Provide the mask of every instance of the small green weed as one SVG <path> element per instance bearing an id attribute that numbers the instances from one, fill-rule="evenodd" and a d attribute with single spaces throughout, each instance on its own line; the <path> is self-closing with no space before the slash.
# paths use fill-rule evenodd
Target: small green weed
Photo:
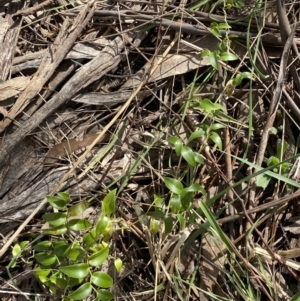
<path id="1" fill-rule="evenodd" d="M 64 192 L 60 192 L 55 196 L 47 196 L 47 200 L 56 212 L 46 213 L 42 218 L 49 224 L 48 228 L 43 230 L 44 234 L 40 240 L 32 245 L 33 257 L 36 261 L 38 266 L 34 271 L 34 273 L 41 283 L 47 286 L 52 294 L 61 294 L 64 300 L 82 300 L 94 294 L 96 301 L 107 301 L 112 300 L 114 296 L 109 289 L 113 286 L 113 279 L 108 273 L 102 270 L 103 264 L 108 261 L 110 253 L 110 247 L 108 243 L 114 231 L 112 216 L 115 210 L 116 194 L 116 189 L 106 195 L 102 202 L 102 212 L 94 228 L 90 221 L 82 216 L 89 206 L 88 201 L 83 201 L 72 206 L 67 206 L 70 202 L 70 195 Z M 21 255 L 23 250 L 28 246 L 28 242 L 22 242 L 15 245 L 13 249 L 14 259 Z M 114 263 L 117 272 L 120 272 L 122 265 L 121 259 L 115 258 Z"/>

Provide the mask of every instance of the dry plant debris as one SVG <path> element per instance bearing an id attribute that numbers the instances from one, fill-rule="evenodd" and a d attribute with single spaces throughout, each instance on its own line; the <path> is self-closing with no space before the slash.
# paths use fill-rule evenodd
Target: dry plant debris
<path id="1" fill-rule="evenodd" d="M 291 1 L 198 1 L 148 1 L 20 0 L 16 1 L 0 0 L 0 203 L 1 242 L 0 295 L 3 300 L 47 300 L 49 293 L 32 275 L 34 264 L 29 268 L 22 260 L 10 272 L 5 268 L 11 260 L 11 245 L 24 237 L 30 240 L 30 233 L 40 233 L 42 226 L 41 214 L 47 211 L 45 196 L 67 190 L 74 202 L 90 199 L 95 221 L 99 213 L 99 203 L 112 187 L 118 190 L 117 216 L 127 225 L 113 236 L 114 251 L 124 261 L 124 271 L 116 276 L 113 290 L 116 300 L 228 300 L 290 300 L 296 293 L 299 280 L 299 177 L 298 149 L 300 113 L 299 46 L 300 31 L 295 24 L 299 9 L 298 3 Z M 192 206 L 178 216 L 170 208 L 174 199 L 166 184 L 166 178 L 175 178 L 185 184 L 200 184 L 207 194 L 193 191 Z M 158 196 L 164 200 L 172 221 L 172 230 L 165 235 L 162 219 L 158 234 L 151 233 L 149 223 L 155 212 L 154 201 Z M 178 156 L 176 146 L 180 144 L 186 152 L 190 148 L 201 157 L 195 166 L 184 156 Z M 203 206 L 204 201 L 209 208 L 208 213 Z"/>

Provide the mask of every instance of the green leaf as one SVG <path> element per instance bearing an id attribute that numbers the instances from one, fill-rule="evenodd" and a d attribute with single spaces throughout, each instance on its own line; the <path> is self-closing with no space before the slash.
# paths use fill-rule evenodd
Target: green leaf
<path id="1" fill-rule="evenodd" d="M 181 214 L 177 214 L 177 218 L 180 226 L 180 230 L 183 230 L 185 226 L 186 221 L 185 217 Z"/>
<path id="2" fill-rule="evenodd" d="M 73 248 L 66 254 L 68 258 L 74 261 L 85 260 L 86 258 L 86 253 L 79 247 L 75 247 L 77 248 Z"/>
<path id="3" fill-rule="evenodd" d="M 192 204 L 193 199 L 192 194 L 191 192 L 185 192 L 181 197 L 181 204 L 183 209 L 186 210 L 190 209 Z"/>
<path id="4" fill-rule="evenodd" d="M 261 174 L 256 177 L 256 186 L 265 189 L 268 185 L 271 179 L 270 177 L 265 174 Z"/>
<path id="5" fill-rule="evenodd" d="M 52 245 L 51 241 L 49 241 L 45 240 L 45 241 L 40 242 L 36 244 L 33 248 L 34 250 L 39 252 L 49 250 L 52 246 Z"/>
<path id="6" fill-rule="evenodd" d="M 89 202 L 85 201 L 83 201 L 71 206 L 68 210 L 68 215 L 71 216 L 81 216 L 84 212 L 89 206 Z"/>
<path id="7" fill-rule="evenodd" d="M 34 270 L 34 274 L 38 277 L 42 276 L 45 277 L 49 275 L 51 271 L 50 269 L 43 269 L 39 267 Z"/>
<path id="8" fill-rule="evenodd" d="M 210 129 L 213 130 L 217 130 L 225 128 L 225 126 L 224 125 L 219 123 L 216 123 L 212 125 Z"/>
<path id="9" fill-rule="evenodd" d="M 73 300 L 82 300 L 90 296 L 92 291 L 92 285 L 88 282 L 82 285 L 76 290 L 72 293 L 67 296 Z"/>
<path id="10" fill-rule="evenodd" d="M 237 86 L 239 86 L 241 83 L 244 77 L 243 78 L 243 74 L 237 74 L 234 79 L 234 84 Z"/>
<path id="11" fill-rule="evenodd" d="M 216 144 L 220 151 L 222 151 L 222 141 L 218 133 L 214 132 L 211 132 L 209 138 Z"/>
<path id="12" fill-rule="evenodd" d="M 204 195 L 206 195 L 206 191 L 205 190 L 201 185 L 197 183 L 193 183 L 192 185 L 184 189 L 189 192 L 200 192 Z"/>
<path id="13" fill-rule="evenodd" d="M 47 213 L 42 216 L 43 219 L 47 222 L 52 225 L 57 226 L 63 225 L 66 221 L 67 215 L 64 213 L 58 212 L 54 212 L 56 213 Z"/>
<path id="14" fill-rule="evenodd" d="M 224 110 L 224 107 L 221 105 L 220 104 L 211 102 L 212 101 L 206 98 L 200 102 L 200 106 L 205 112 L 210 113 L 217 111 Z"/>
<path id="15" fill-rule="evenodd" d="M 176 154 L 178 155 L 176 156 L 180 156 L 182 147 L 183 146 L 183 142 L 178 137 L 174 136 L 170 137 L 166 140 L 171 144 L 174 145 Z"/>
<path id="16" fill-rule="evenodd" d="M 188 142 L 192 142 L 191 141 L 201 137 L 205 135 L 205 131 L 202 129 L 198 129 L 195 131 L 189 136 L 188 141 Z"/>
<path id="17" fill-rule="evenodd" d="M 183 189 L 183 186 L 181 182 L 173 178 L 165 177 L 164 180 L 164 182 L 168 189 L 172 192 L 176 194 L 180 194 Z"/>
<path id="18" fill-rule="evenodd" d="M 203 50 L 202 50 L 199 56 L 201 57 L 199 58 L 203 58 L 209 56 L 210 52 L 211 54 L 210 50 L 206 49 L 205 49 Z"/>
<path id="19" fill-rule="evenodd" d="M 58 197 L 48 195 L 47 197 L 46 195 L 46 198 L 50 205 L 54 208 L 59 210 L 63 210 L 66 209 L 67 201 Z"/>
<path id="20" fill-rule="evenodd" d="M 67 227 L 72 230 L 77 231 L 79 231 L 84 230 L 92 226 L 91 222 L 86 219 L 72 219 L 67 223 Z"/>
<path id="21" fill-rule="evenodd" d="M 55 255 L 60 257 L 65 255 L 63 254 L 65 254 L 67 250 L 71 248 L 71 246 L 68 242 L 64 241 L 58 241 L 53 243 L 53 248 Z"/>
<path id="22" fill-rule="evenodd" d="M 154 235 L 158 233 L 160 229 L 160 221 L 156 219 L 151 217 L 150 220 L 150 228 L 149 226 L 150 232 L 153 236 Z"/>
<path id="23" fill-rule="evenodd" d="M 64 290 L 65 289 L 68 287 L 68 281 L 66 279 L 62 278 L 56 278 L 55 281 L 55 283 L 58 287 L 59 288 Z"/>
<path id="24" fill-rule="evenodd" d="M 178 157 L 179 155 L 180 157 L 181 151 L 182 153 L 183 144 L 181 140 L 179 140 L 175 143 L 174 148 L 175 146 L 175 151 Z"/>
<path id="25" fill-rule="evenodd" d="M 220 38 L 221 36 L 221 35 L 217 27 L 215 27 L 211 29 L 211 32 L 215 37 Z"/>
<path id="26" fill-rule="evenodd" d="M 300 291 L 298 292 L 294 295 L 290 301 L 300 301 Z"/>
<path id="27" fill-rule="evenodd" d="M 110 220 L 107 216 L 101 215 L 100 216 L 97 222 L 96 229 L 96 233 L 99 234 L 103 235 L 105 232 L 106 227 L 107 227 Z"/>
<path id="28" fill-rule="evenodd" d="M 89 265 L 94 266 L 99 266 L 103 264 L 107 259 L 109 254 L 109 248 L 108 246 L 103 249 L 95 253 L 89 257 L 88 261 Z"/>
<path id="29" fill-rule="evenodd" d="M 58 192 L 57 194 L 59 198 L 65 201 L 71 200 L 70 199 L 70 194 L 66 192 Z"/>
<path id="30" fill-rule="evenodd" d="M 68 229 L 67 229 L 65 225 L 60 225 L 62 226 L 57 226 L 45 229 L 43 229 L 43 233 L 45 234 L 54 235 L 61 235 L 66 233 Z"/>
<path id="31" fill-rule="evenodd" d="M 268 159 L 267 164 L 269 166 L 271 166 L 278 165 L 280 162 L 279 158 L 275 157 L 276 156 L 272 156 Z"/>
<path id="32" fill-rule="evenodd" d="M 216 54 L 216 52 L 210 52 L 210 54 L 208 56 L 210 64 L 212 65 L 215 70 L 218 70 L 218 58 Z"/>
<path id="33" fill-rule="evenodd" d="M 17 245 L 14 245 L 12 252 L 13 257 L 19 256 L 21 253 L 21 246 L 19 244 L 15 244 Z"/>
<path id="34" fill-rule="evenodd" d="M 173 213 L 177 213 L 182 209 L 181 204 L 181 200 L 179 195 L 173 195 L 169 202 L 169 207 Z"/>
<path id="35" fill-rule="evenodd" d="M 22 250 L 29 244 L 29 241 L 22 241 L 19 243 Z"/>
<path id="36" fill-rule="evenodd" d="M 164 219 L 165 234 L 167 234 L 171 233 L 173 226 L 173 221 L 172 217 L 168 216 L 167 215 Z"/>
<path id="37" fill-rule="evenodd" d="M 116 189 L 110 191 L 105 197 L 102 202 L 102 212 L 106 215 L 110 215 L 115 212 L 116 194 Z"/>
<path id="38" fill-rule="evenodd" d="M 204 162 L 204 160 L 201 154 L 197 153 L 194 153 L 194 157 L 196 162 L 200 164 L 203 164 Z"/>
<path id="39" fill-rule="evenodd" d="M 154 202 L 156 206 L 160 206 L 163 205 L 164 201 L 162 200 L 164 199 L 159 196 L 155 194 L 154 197 Z"/>
<path id="40" fill-rule="evenodd" d="M 190 166 L 195 167 L 196 167 L 196 162 L 194 153 L 190 147 L 184 146 L 183 145 L 181 154 L 182 156 Z"/>
<path id="41" fill-rule="evenodd" d="M 113 299 L 114 298 L 113 294 L 109 291 L 107 290 L 101 289 L 97 291 L 97 296 L 95 300 L 96 301 L 109 301 Z"/>
<path id="42" fill-rule="evenodd" d="M 120 258 L 116 258 L 114 261 L 114 265 L 118 273 L 120 273 L 121 270 L 123 266 L 123 263 L 121 259 Z"/>
<path id="43" fill-rule="evenodd" d="M 232 53 L 228 52 L 224 52 L 220 54 L 219 57 L 222 61 L 233 61 L 238 60 L 238 57 Z"/>
<path id="44" fill-rule="evenodd" d="M 81 264 L 76 264 L 67 266 L 63 266 L 59 267 L 59 270 L 66 275 L 73 278 L 82 278 L 86 277 L 89 273 L 89 265 L 86 263 L 79 263 Z"/>
<path id="45" fill-rule="evenodd" d="M 57 262 L 57 257 L 53 254 L 48 254 L 44 252 L 41 252 L 36 254 L 35 253 L 34 257 L 38 262 L 44 266 L 49 266 Z"/>
<path id="46" fill-rule="evenodd" d="M 93 244 L 94 244 L 96 240 L 98 237 L 96 233 L 96 228 L 93 228 L 90 232 L 85 234 L 83 237 L 83 243 L 88 247 L 89 247 Z"/>
<path id="47" fill-rule="evenodd" d="M 220 23 L 217 25 L 218 29 L 223 29 L 227 30 L 231 28 L 231 26 L 227 23 Z"/>
<path id="48" fill-rule="evenodd" d="M 113 280 L 107 273 L 101 272 L 100 273 L 99 271 L 92 274 L 91 279 L 92 283 L 93 283 L 98 286 L 104 288 L 108 288 L 112 286 L 113 284 Z"/>

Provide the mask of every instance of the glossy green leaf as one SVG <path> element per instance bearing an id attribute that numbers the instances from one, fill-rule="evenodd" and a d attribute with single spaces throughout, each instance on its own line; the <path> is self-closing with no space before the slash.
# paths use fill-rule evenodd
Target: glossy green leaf
<path id="1" fill-rule="evenodd" d="M 231 28 L 231 26 L 227 23 L 219 23 L 219 25 L 218 23 L 216 27 L 219 29 L 222 29 L 227 30 Z"/>
<path id="2" fill-rule="evenodd" d="M 86 233 L 83 237 L 83 243 L 88 247 L 89 247 L 93 244 L 94 244 L 96 240 L 98 237 L 96 233 L 96 228 L 93 228 L 90 232 Z"/>
<path id="3" fill-rule="evenodd" d="M 71 216 L 81 216 L 84 212 L 89 206 L 89 202 L 85 201 L 83 201 L 71 206 L 68 210 L 68 215 Z"/>
<path id="4" fill-rule="evenodd" d="M 92 285 L 88 282 L 89 283 L 85 283 L 82 285 L 76 290 L 72 293 L 67 296 L 73 300 L 82 300 L 90 296 L 92 291 Z"/>
<path id="5" fill-rule="evenodd" d="M 101 289 L 97 291 L 97 296 L 95 300 L 96 301 L 109 301 L 113 299 L 114 298 L 113 294 L 109 291 L 107 290 Z"/>
<path id="6" fill-rule="evenodd" d="M 55 212 L 53 213 L 47 213 L 42 216 L 42 218 L 50 224 L 55 226 L 59 226 L 64 224 L 66 222 L 67 214 L 60 212 Z"/>
<path id="7" fill-rule="evenodd" d="M 183 144 L 181 140 L 179 140 L 174 144 L 176 155 L 179 156 L 180 156 L 183 146 Z"/>
<path id="8" fill-rule="evenodd" d="M 106 229 L 110 220 L 107 216 L 104 215 L 100 215 L 100 216 L 97 222 L 96 229 L 96 233 L 99 234 L 103 235 L 105 233 L 105 229 Z"/>
<path id="9" fill-rule="evenodd" d="M 182 147 L 183 145 L 183 143 L 180 138 L 176 137 L 177 136 L 172 136 L 167 139 L 168 142 L 174 146 L 176 154 L 178 155 L 176 156 L 180 156 Z"/>
<path id="10" fill-rule="evenodd" d="M 204 160 L 201 154 L 197 153 L 195 153 L 194 156 L 195 156 L 195 160 L 197 163 L 202 164 L 204 163 Z"/>
<path id="11" fill-rule="evenodd" d="M 237 74 L 234 79 L 234 84 L 237 86 L 239 86 L 241 83 L 244 77 L 243 78 L 243 74 Z"/>
<path id="12" fill-rule="evenodd" d="M 55 284 L 59 287 L 57 288 L 63 289 L 63 290 L 67 288 L 68 286 L 68 280 L 67 280 L 63 278 L 56 278 Z"/>
<path id="13" fill-rule="evenodd" d="M 70 199 L 70 194 L 66 192 L 58 192 L 57 194 L 59 198 L 65 201 L 71 200 Z"/>
<path id="14" fill-rule="evenodd" d="M 113 224 L 111 220 L 109 220 L 106 227 L 102 233 L 103 239 L 106 241 L 111 238 L 112 234 L 113 234 L 114 230 Z"/>
<path id="15" fill-rule="evenodd" d="M 121 270 L 123 266 L 123 263 L 121 259 L 120 258 L 116 258 L 114 261 L 114 265 L 118 273 L 120 273 Z"/>
<path id="16" fill-rule="evenodd" d="M 102 202 L 102 212 L 106 215 L 110 215 L 115 212 L 116 196 L 116 189 L 110 191 L 105 197 Z"/>
<path id="17" fill-rule="evenodd" d="M 177 217 L 180 227 L 179 226 L 180 230 L 183 230 L 185 227 L 186 221 L 185 217 L 181 214 L 177 214 Z"/>
<path id="18" fill-rule="evenodd" d="M 108 288 L 112 286 L 113 284 L 113 280 L 107 273 L 101 272 L 97 271 L 99 272 L 94 272 L 91 277 L 91 281 L 96 285 L 103 288 Z"/>
<path id="19" fill-rule="evenodd" d="M 205 98 L 200 102 L 200 106 L 205 112 L 210 113 L 221 110 L 224 110 L 223 106 L 217 103 L 212 103 L 210 99 Z"/>
<path id="20" fill-rule="evenodd" d="M 172 213 L 177 213 L 182 209 L 181 204 L 181 200 L 179 195 L 173 195 L 169 202 L 169 208 L 171 209 Z"/>
<path id="21" fill-rule="evenodd" d="M 220 38 L 221 36 L 220 32 L 217 27 L 215 27 L 211 29 L 211 32 L 215 37 Z"/>
<path id="22" fill-rule="evenodd" d="M 224 52 L 220 54 L 219 57 L 222 61 L 233 61 L 238 60 L 238 57 L 232 53 L 230 52 Z"/>
<path id="23" fill-rule="evenodd" d="M 215 52 L 211 52 L 208 56 L 210 64 L 212 65 L 215 70 L 218 70 L 218 58 Z"/>
<path id="24" fill-rule="evenodd" d="M 72 219 L 69 221 L 68 222 L 66 226 L 68 226 L 66 227 L 72 230 L 77 231 L 85 230 L 91 227 L 92 225 L 90 221 L 86 219 Z"/>
<path id="25" fill-rule="evenodd" d="M 164 180 L 164 182 L 168 189 L 172 192 L 176 194 L 180 194 L 183 189 L 183 186 L 181 182 L 176 179 L 167 177 L 165 177 Z"/>
<path id="26" fill-rule="evenodd" d="M 36 251 L 40 252 L 41 251 L 49 250 L 52 246 L 52 242 L 47 240 L 43 241 L 42 241 L 38 243 L 35 245 L 34 245 L 33 249 Z"/>
<path id="27" fill-rule="evenodd" d="M 12 255 L 15 257 L 20 255 L 21 253 L 21 246 L 18 244 L 17 244 L 15 245 L 14 246 L 12 251 Z"/>
<path id="28" fill-rule="evenodd" d="M 53 254 L 48 254 L 44 252 L 41 252 L 36 254 L 35 253 L 34 257 L 39 263 L 45 266 L 49 266 L 57 262 L 57 257 Z"/>
<path id="29" fill-rule="evenodd" d="M 205 136 L 205 131 L 203 129 L 199 129 L 195 131 L 189 136 L 188 141 L 191 142 L 191 141 L 201 137 Z"/>
<path id="30" fill-rule="evenodd" d="M 211 130 L 216 130 L 225 128 L 225 126 L 224 125 L 219 123 L 216 123 L 211 126 Z"/>
<path id="31" fill-rule="evenodd" d="M 29 244 L 29 241 L 22 241 L 19 243 L 22 250 Z"/>
<path id="32" fill-rule="evenodd" d="M 222 142 L 221 138 L 219 134 L 215 132 L 211 132 L 209 138 L 217 145 L 218 149 L 222 151 Z"/>
<path id="33" fill-rule="evenodd" d="M 89 273 L 89 265 L 86 263 L 79 263 L 81 264 L 76 264 L 72 265 L 64 266 L 59 267 L 59 270 L 66 275 L 73 278 L 82 278 L 86 277 Z"/>
<path id="34" fill-rule="evenodd" d="M 77 286 L 83 282 L 84 278 L 71 278 L 71 277 L 67 280 L 69 280 L 68 283 L 68 284 L 70 287 Z"/>
<path id="35" fill-rule="evenodd" d="M 68 242 L 64 241 L 55 241 L 57 242 L 53 242 L 53 251 L 55 254 L 56 255 L 61 257 L 62 256 L 66 253 L 67 250 L 71 248 L 71 246 Z"/>
<path id="36" fill-rule="evenodd" d="M 149 229 L 151 234 L 154 235 L 158 233 L 160 229 L 160 221 L 156 219 L 151 217 L 150 220 L 150 225 Z"/>
<path id="37" fill-rule="evenodd" d="M 86 259 L 86 253 L 80 248 L 73 248 L 67 252 L 66 256 L 70 259 L 74 261 L 81 261 Z"/>
<path id="38" fill-rule="evenodd" d="M 45 229 L 43 229 L 43 233 L 45 234 L 54 235 L 61 235 L 66 233 L 68 229 L 67 229 L 65 225 L 60 225 L 62 226 L 57 226 Z"/>
<path id="39" fill-rule="evenodd" d="M 199 56 L 201 57 L 199 58 L 203 58 L 209 56 L 210 52 L 211 51 L 207 49 L 203 49 L 205 50 L 202 50 Z"/>
<path id="40" fill-rule="evenodd" d="M 191 192 L 200 192 L 204 195 L 206 195 L 206 191 L 205 190 L 201 185 L 197 183 L 193 183 L 192 185 L 186 188 L 185 187 L 186 191 Z"/>
<path id="41" fill-rule="evenodd" d="M 63 210 L 66 209 L 67 201 L 58 197 L 54 196 L 52 196 L 48 195 L 47 197 L 46 195 L 46 198 L 50 205 L 54 208 L 59 210 Z"/>
<path id="42" fill-rule="evenodd" d="M 42 277 L 47 277 L 51 272 L 51 270 L 49 269 L 43 269 L 39 267 L 37 267 L 33 272 L 37 277 L 44 276 Z"/>
<path id="43" fill-rule="evenodd" d="M 191 148 L 189 147 L 184 146 L 183 148 L 182 146 L 182 150 L 181 154 L 182 156 L 189 165 L 193 167 L 196 167 L 195 155 L 193 154 L 195 154 Z"/>
<path id="44" fill-rule="evenodd" d="M 88 261 L 89 265 L 94 266 L 99 266 L 104 263 L 107 259 L 109 254 L 109 248 L 108 246 L 103 249 L 95 253 L 89 257 Z"/>

